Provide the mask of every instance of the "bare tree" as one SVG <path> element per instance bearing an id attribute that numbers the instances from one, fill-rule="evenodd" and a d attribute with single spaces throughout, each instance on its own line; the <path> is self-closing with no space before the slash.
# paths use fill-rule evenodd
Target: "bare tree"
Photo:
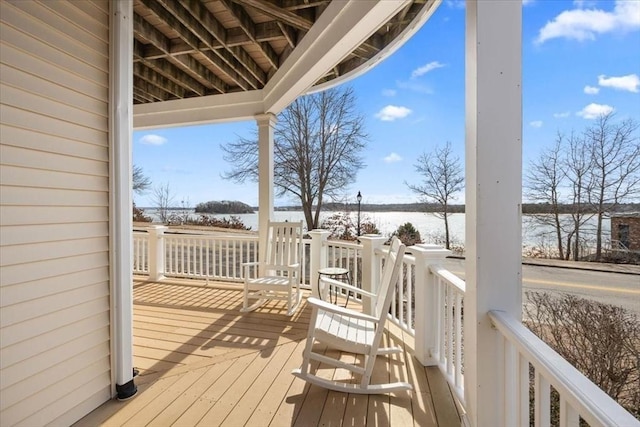
<path id="1" fill-rule="evenodd" d="M 445 236 L 446 248 L 450 249 L 450 239 L 448 219 L 450 202 L 455 199 L 455 195 L 464 188 L 464 178 L 462 168 L 459 157 L 454 155 L 451 148 L 451 143 L 447 142 L 443 148 L 436 147 L 434 151 L 430 153 L 424 153 L 418 158 L 417 162 L 414 166 L 416 171 L 420 176 L 423 181 L 419 184 L 410 184 L 405 182 L 409 189 L 418 195 L 423 203 L 437 203 L 440 207 L 441 211 L 434 214 L 444 220 L 445 228 Z"/>
<path id="2" fill-rule="evenodd" d="M 597 217 L 596 244 L 596 261 L 600 261 L 602 254 L 602 225 L 604 216 L 617 208 L 621 201 L 636 198 L 640 193 L 640 145 L 637 135 L 633 135 L 638 128 L 638 123 L 630 118 L 617 123 L 612 122 L 614 114 L 610 113 L 599 117 L 594 125 L 586 130 L 585 135 L 586 140 L 591 150 L 592 162 L 593 187 L 590 193 L 590 201 L 595 208 Z"/>
<path id="3" fill-rule="evenodd" d="M 364 117 L 356 111 L 356 99 L 352 88 L 337 88 L 298 98 L 279 115 L 275 130 L 274 151 L 274 182 L 277 194 L 281 196 L 288 194 L 300 200 L 308 229 L 318 228 L 319 217 L 324 201 L 340 195 L 346 187 L 355 181 L 356 174 L 364 165 L 361 154 L 366 145 L 367 136 L 364 129 Z M 223 174 L 223 178 L 242 183 L 248 180 L 257 181 L 258 147 L 257 137 L 252 138 L 240 138 L 236 141 L 222 145 L 224 159 L 234 165 L 231 170 Z"/>
<path id="4" fill-rule="evenodd" d="M 558 257 L 565 260 L 565 250 L 563 242 L 563 225 L 560 214 L 561 190 L 566 177 L 566 173 L 563 163 L 563 135 L 558 132 L 554 146 L 543 151 L 538 159 L 531 162 L 527 175 L 526 194 L 529 199 L 535 202 L 544 203 L 549 205 L 551 209 L 551 214 L 545 213 L 533 215 L 534 221 L 539 224 L 553 227 L 557 247 Z"/>
<path id="5" fill-rule="evenodd" d="M 162 185 L 156 186 L 153 191 L 152 200 L 157 210 L 157 214 L 161 222 L 165 224 L 168 223 L 170 216 L 169 210 L 173 207 L 175 196 L 171 191 L 169 183 Z"/>
<path id="6" fill-rule="evenodd" d="M 141 166 L 134 165 L 132 171 L 132 189 L 135 193 L 139 194 L 143 193 L 149 189 L 151 185 L 151 180 L 146 176 L 144 174 L 143 170 Z"/>
<path id="7" fill-rule="evenodd" d="M 568 141 L 568 151 L 565 159 L 564 166 L 569 183 L 569 191 L 571 199 L 572 209 L 571 215 L 572 221 L 572 227 L 567 234 L 567 248 L 566 259 L 569 259 L 571 255 L 571 244 L 573 238 L 573 260 L 578 261 L 580 254 L 580 246 L 582 237 L 583 225 L 594 215 L 588 212 L 588 196 L 593 187 L 593 177 L 591 173 L 592 167 L 592 161 L 589 150 L 583 139 L 577 137 L 572 133 Z"/>

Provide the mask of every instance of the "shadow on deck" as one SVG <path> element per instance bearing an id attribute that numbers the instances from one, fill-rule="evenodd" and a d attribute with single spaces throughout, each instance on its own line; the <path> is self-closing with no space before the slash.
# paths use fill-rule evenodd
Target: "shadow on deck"
<path id="1" fill-rule="evenodd" d="M 197 425 L 258 426 L 374 425 L 379 426 L 460 426 L 460 417 L 450 389 L 437 367 L 424 367 L 412 356 L 413 339 L 391 324 L 385 338 L 388 344 L 405 348 L 405 353 L 378 358 L 371 382 L 406 381 L 414 385 L 414 391 L 383 395 L 359 395 L 334 392 L 310 385 L 292 375 L 290 370 L 300 367 L 310 312 L 305 301 L 293 317 L 286 316 L 286 303 L 275 301 L 252 313 L 240 313 L 242 293 L 241 286 L 192 280 L 150 282 L 137 277 L 134 281 L 134 365 L 141 371 L 136 380 L 140 392 L 128 402 L 109 401 L 78 422 L 76 426 L 123 425 L 193 426 Z M 320 376 L 342 379 L 351 374 L 345 370 L 323 369 L 320 365 Z M 354 356 L 346 353 L 339 356 L 345 361 L 358 362 Z"/>

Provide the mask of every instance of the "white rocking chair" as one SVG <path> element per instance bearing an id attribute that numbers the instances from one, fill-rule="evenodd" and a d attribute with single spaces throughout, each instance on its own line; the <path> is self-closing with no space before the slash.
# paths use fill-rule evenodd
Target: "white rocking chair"
<path id="1" fill-rule="evenodd" d="M 272 299 L 287 300 L 287 315 L 293 315 L 300 303 L 302 294 L 300 289 L 302 252 L 302 221 L 299 222 L 269 222 L 269 229 L 266 242 L 260 242 L 266 245 L 265 258 L 257 262 L 243 264 L 244 270 L 244 291 L 242 312 L 253 311 Z M 251 278 L 251 268 L 258 269 L 257 278 Z M 258 299 L 255 303 L 249 306 L 249 302 L 253 299 Z"/>
<path id="2" fill-rule="evenodd" d="M 325 388 L 342 392 L 366 394 L 378 394 L 413 389 L 412 385 L 404 382 L 381 384 L 369 384 L 377 355 L 381 355 L 402 352 L 401 348 L 380 348 L 386 320 L 403 260 L 405 247 L 398 239 L 394 237 L 383 267 L 383 273 L 377 295 L 347 284 L 329 279 L 321 278 L 332 285 L 372 299 L 374 314 L 370 315 L 342 307 L 311 297 L 306 300 L 313 307 L 301 369 L 293 370 L 292 374 L 308 382 Z M 310 373 L 310 363 L 312 359 L 328 365 L 346 369 L 361 376 L 360 383 L 351 383 L 329 380 Z M 321 342 L 329 348 L 351 353 L 364 355 L 364 366 L 352 365 L 313 351 L 314 342 Z"/>

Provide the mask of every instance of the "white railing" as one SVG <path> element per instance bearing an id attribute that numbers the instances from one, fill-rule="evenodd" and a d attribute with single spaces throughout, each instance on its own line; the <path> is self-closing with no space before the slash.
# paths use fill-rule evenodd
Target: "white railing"
<path id="1" fill-rule="evenodd" d="M 536 336 L 518 320 L 511 318 L 503 312 L 491 311 L 489 316 L 500 337 L 499 345 L 503 348 L 504 368 L 502 377 L 504 381 L 504 424 L 515 426 L 530 426 L 530 402 L 533 401 L 534 426 L 548 426 L 552 424 L 551 415 L 552 398 L 551 387 L 557 392 L 559 408 L 559 426 L 579 427 L 581 418 L 592 427 L 625 426 L 640 426 L 640 422 L 568 362 Z M 530 376 L 533 368 L 533 382 Z"/>
<path id="2" fill-rule="evenodd" d="M 251 235 L 240 235 L 229 233 L 196 232 L 192 231 L 184 232 L 176 231 L 169 233 L 166 226 L 152 226 L 144 228 L 136 228 L 133 233 L 133 273 L 138 274 L 148 274 L 152 280 L 169 277 L 218 280 L 240 282 L 244 281 L 242 263 L 258 261 L 258 237 Z M 302 271 L 303 285 L 309 283 L 310 240 L 303 240 L 303 254 L 305 262 L 302 263 Z"/>
<path id="3" fill-rule="evenodd" d="M 415 270 L 415 257 L 409 255 L 405 255 L 399 276 L 396 284 L 389 316 L 389 320 L 414 337 L 415 332 L 414 321 L 414 311 L 415 307 L 414 296 Z M 382 254 L 381 256 L 377 258 L 382 258 Z"/>
<path id="4" fill-rule="evenodd" d="M 350 242 L 330 240 L 325 242 L 327 254 L 327 267 L 338 267 L 347 269 L 350 273 L 350 280 L 354 286 L 359 286 L 361 283 L 361 269 L 362 271 L 361 258 L 362 246 L 359 244 Z"/>
<path id="5" fill-rule="evenodd" d="M 138 274 L 149 274 L 149 234 L 145 231 L 133 231 L 133 273 Z"/>
<path id="6" fill-rule="evenodd" d="M 243 281 L 243 263 L 257 261 L 258 237 L 254 236 L 223 235 L 213 234 L 207 235 L 179 234 L 164 234 L 166 259 L 164 275 L 168 277 L 193 278 L 233 281 Z"/>
<path id="7" fill-rule="evenodd" d="M 454 274 L 438 265 L 430 265 L 429 269 L 433 277 L 433 284 L 435 285 L 437 322 L 436 320 L 438 365 L 460 400 L 464 400 L 463 365 L 463 305 L 465 290 L 465 282 Z"/>

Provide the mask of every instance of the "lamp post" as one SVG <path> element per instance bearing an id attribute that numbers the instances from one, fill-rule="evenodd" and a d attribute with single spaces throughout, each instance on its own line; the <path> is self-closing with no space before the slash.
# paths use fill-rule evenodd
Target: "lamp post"
<path id="1" fill-rule="evenodd" d="M 358 203 L 358 207 L 357 226 L 357 236 L 359 237 L 361 234 L 361 206 L 362 196 L 360 192 L 359 190 L 356 198 Z"/>

